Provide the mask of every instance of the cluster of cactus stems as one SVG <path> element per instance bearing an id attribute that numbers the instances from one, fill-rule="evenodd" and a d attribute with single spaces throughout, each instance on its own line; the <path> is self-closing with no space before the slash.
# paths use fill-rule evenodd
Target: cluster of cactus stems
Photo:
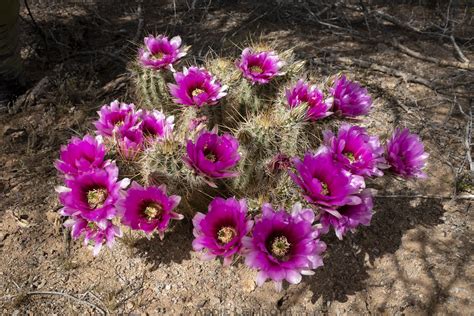
<path id="1" fill-rule="evenodd" d="M 169 191 L 184 196 L 183 206 L 191 217 L 196 211 L 203 210 L 214 196 L 229 196 L 246 197 L 253 210 L 258 211 L 264 201 L 285 207 L 289 207 L 301 199 L 297 188 L 282 166 L 276 166 L 280 156 L 289 158 L 302 155 L 311 148 L 316 149 L 321 143 L 322 138 L 321 131 L 328 126 L 330 120 L 313 122 L 308 121 L 306 117 L 306 105 L 290 109 L 285 98 L 285 90 L 305 76 L 304 61 L 295 61 L 292 50 L 287 50 L 278 55 L 285 63 L 282 70 L 284 74 L 263 85 L 255 84 L 243 77 L 232 59 L 215 56 L 208 57 L 203 66 L 223 84 L 229 86 L 227 95 L 215 105 L 196 108 L 177 105 L 172 99 L 167 84 L 174 81 L 172 71 L 149 69 L 138 63 L 133 68 L 136 80 L 136 93 L 140 107 L 151 109 L 158 109 L 170 115 L 174 115 L 176 123 L 172 138 L 164 142 L 156 143 L 153 148 L 141 156 L 137 170 L 145 183 L 167 183 Z M 240 175 L 234 178 L 216 180 L 217 190 L 211 187 L 198 175 L 184 165 L 182 158 L 186 155 L 185 147 L 187 139 L 194 139 L 201 129 L 215 129 L 220 133 L 229 132 L 239 140 L 241 159 L 236 169 Z M 273 51 L 272 47 L 260 43 L 251 48 L 255 51 Z M 190 125 L 197 120 L 202 120 L 202 124 L 194 130 L 190 130 Z M 321 87 L 330 85 L 330 79 L 318 82 Z"/>
<path id="2" fill-rule="evenodd" d="M 341 74 L 320 80 L 307 73 L 303 61 L 295 60 L 292 50 L 276 53 L 272 47 L 261 43 L 248 46 L 237 60 L 211 55 L 199 66 L 185 64 L 186 47 L 182 47 L 180 37 L 169 38 L 162 36 L 147 36 L 132 69 L 136 79 L 136 102 L 139 106 L 116 101 L 102 107 L 95 125 L 97 137 L 86 135 L 83 139 L 73 138 L 67 146 L 63 146 L 56 165 L 65 184 L 57 188 L 63 208 L 61 214 L 68 217 L 65 225 L 71 228 L 74 239 L 84 236 L 84 242 L 94 245 L 94 255 L 99 252 L 103 243 L 112 246 L 115 237 L 122 237 L 119 223 L 150 235 L 156 232 L 163 238 L 171 220 L 179 220 L 186 216 L 193 219 L 194 232 L 193 249 L 201 254 L 203 259 L 222 257 L 225 264 L 230 264 L 237 253 L 243 255 L 247 266 L 259 270 L 256 281 L 261 286 L 269 277 L 280 290 L 283 279 L 295 284 L 322 264 L 322 254 L 326 247 L 319 237 L 333 228 L 339 239 L 359 225 L 369 225 L 372 216 L 373 194 L 366 186 L 366 179 L 390 173 L 406 178 L 423 178 L 427 157 L 419 137 L 405 129 L 397 129 L 384 145 L 362 127 L 338 122 L 369 114 L 373 101 L 365 88 Z"/>

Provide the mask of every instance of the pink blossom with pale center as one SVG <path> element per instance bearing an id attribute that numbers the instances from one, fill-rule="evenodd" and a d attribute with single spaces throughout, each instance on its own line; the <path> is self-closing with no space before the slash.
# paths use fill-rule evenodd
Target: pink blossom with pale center
<path id="1" fill-rule="evenodd" d="M 313 270 L 323 265 L 321 254 L 326 250 L 326 244 L 319 240 L 319 232 L 313 225 L 315 218 L 313 210 L 309 209 L 302 209 L 301 204 L 297 203 L 293 207 L 291 214 L 282 209 L 275 211 L 270 204 L 263 204 L 262 209 L 262 216 L 256 220 L 252 235 L 243 239 L 245 262 L 247 266 L 258 270 L 256 282 L 261 287 L 268 278 L 274 281 L 277 290 L 281 290 L 283 279 L 292 284 L 299 284 L 303 275 L 310 275 L 315 274 Z"/>
<path id="2" fill-rule="evenodd" d="M 185 56 L 187 54 L 180 48 L 182 41 L 179 36 L 172 37 L 170 41 L 167 36 L 161 35 L 155 36 L 150 35 L 144 38 L 145 48 L 139 49 L 139 59 L 144 67 L 157 70 L 162 69 L 169 69 L 173 70 L 173 63 Z"/>
<path id="3" fill-rule="evenodd" d="M 165 232 L 168 227 L 171 220 L 181 220 L 184 216 L 174 211 L 180 202 L 181 197 L 176 195 L 169 196 L 166 191 L 166 185 L 143 187 L 134 181 L 131 186 L 127 191 L 125 196 L 121 198 L 117 205 L 119 212 L 122 216 L 122 223 L 127 226 L 135 230 L 141 230 L 150 235 L 156 230 L 162 240 Z"/>
<path id="4" fill-rule="evenodd" d="M 236 65 L 240 70 L 245 78 L 251 81 L 252 83 L 265 84 L 267 83 L 276 76 L 283 75 L 284 73 L 280 71 L 284 64 L 284 62 L 280 60 L 277 54 L 273 51 L 253 52 L 251 48 L 245 48 L 243 51 L 240 59 L 236 60 Z"/>
<path id="5" fill-rule="evenodd" d="M 193 242 L 193 249 L 201 253 L 204 260 L 210 260 L 218 256 L 224 257 L 224 265 L 229 265 L 232 261 L 233 256 L 239 252 L 242 246 L 242 238 L 249 233 L 253 225 L 253 221 L 247 219 L 247 207 L 245 199 L 239 201 L 234 198 L 225 199 L 216 197 L 209 205 L 207 214 L 197 213 L 194 217 L 193 222 L 194 228 L 193 233 L 195 238 Z"/>

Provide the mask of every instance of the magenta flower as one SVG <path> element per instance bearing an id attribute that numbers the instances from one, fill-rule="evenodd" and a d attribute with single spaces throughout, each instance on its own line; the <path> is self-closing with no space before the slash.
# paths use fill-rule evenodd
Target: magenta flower
<path id="1" fill-rule="evenodd" d="M 114 133 L 120 128 L 128 129 L 137 124 L 138 118 L 134 111 L 134 105 L 132 104 L 121 103 L 116 100 L 107 105 L 103 105 L 101 109 L 97 112 L 99 115 L 99 120 L 93 123 L 97 129 L 97 133 L 105 137 L 110 137 L 114 136 Z"/>
<path id="2" fill-rule="evenodd" d="M 307 104 L 308 107 L 307 114 L 308 119 L 314 121 L 325 118 L 333 113 L 329 111 L 332 105 L 332 98 L 329 98 L 323 101 L 324 97 L 323 92 L 314 86 L 310 86 L 300 79 L 295 86 L 290 89 L 286 89 L 286 97 L 290 108 L 294 108 L 303 104 Z"/>
<path id="3" fill-rule="evenodd" d="M 249 233 L 253 225 L 253 221 L 246 219 L 247 207 L 245 199 L 239 201 L 234 198 L 225 199 L 217 197 L 210 203 L 207 214 L 198 213 L 194 216 L 193 221 L 194 228 L 193 233 L 195 237 L 192 248 L 196 251 L 202 251 L 202 259 L 207 260 L 213 259 L 217 256 L 222 256 L 224 259 L 224 265 L 229 265 L 232 261 L 233 256 L 240 251 L 242 244 L 242 238 Z"/>
<path id="4" fill-rule="evenodd" d="M 98 223 L 102 223 L 115 217 L 117 212 L 116 211 L 115 204 L 118 199 L 122 188 L 125 188 L 129 182 L 128 178 L 118 181 L 118 169 L 115 164 L 111 164 L 102 169 L 96 169 L 88 173 L 81 174 L 71 179 L 66 179 L 65 183 L 67 187 L 58 187 L 59 198 L 64 207 L 61 211 L 61 215 L 66 216 L 80 216 L 86 220 Z"/>
<path id="5" fill-rule="evenodd" d="M 219 100 L 227 94 L 226 90 L 229 88 L 225 85 L 221 85 L 213 75 L 203 68 L 193 66 L 188 69 L 185 67 L 182 72 L 178 72 L 173 75 L 177 84 L 168 84 L 171 94 L 174 98 L 175 102 L 182 105 L 189 106 L 201 107 L 205 105 L 215 105 Z"/>
<path id="6" fill-rule="evenodd" d="M 365 88 L 363 88 L 356 82 L 349 81 L 344 75 L 335 79 L 333 86 L 330 90 L 334 98 L 334 111 L 344 116 L 350 117 L 354 117 L 368 114 L 372 104 L 372 99 Z"/>
<path id="7" fill-rule="evenodd" d="M 322 225 L 322 233 L 327 233 L 331 225 L 333 227 L 338 238 L 342 241 L 342 237 L 350 230 L 353 230 L 360 225 L 369 226 L 371 221 L 373 205 L 372 195 L 369 189 L 364 189 L 359 195 L 361 203 L 357 205 L 347 205 L 340 207 L 336 210 L 332 209 L 323 209 L 320 221 Z"/>
<path id="8" fill-rule="evenodd" d="M 74 239 L 79 239 L 83 234 L 84 238 L 84 245 L 93 244 L 93 255 L 96 256 L 98 255 L 104 243 L 110 248 L 112 248 L 115 242 L 115 237 L 122 237 L 122 233 L 119 227 L 115 225 L 113 225 L 111 221 L 106 221 L 101 223 L 101 225 L 94 222 L 88 221 L 80 217 L 73 216 L 64 222 L 64 227 L 71 227 L 71 234 Z"/>
<path id="9" fill-rule="evenodd" d="M 62 173 L 67 176 L 75 176 L 78 174 L 90 171 L 96 168 L 102 168 L 106 162 L 104 160 L 106 153 L 105 147 L 102 143 L 100 136 L 95 138 L 90 135 L 85 135 L 82 139 L 75 137 L 72 138 L 67 146 L 61 146 L 60 157 L 55 163 L 55 167 Z"/>
<path id="10" fill-rule="evenodd" d="M 308 202 L 325 207 L 332 208 L 348 204 L 353 205 L 361 203 L 361 198 L 355 195 L 365 186 L 364 178 L 357 175 L 353 175 L 348 171 L 343 168 L 333 160 L 332 155 L 327 149 L 323 147 L 315 154 L 307 153 L 302 161 L 295 157 L 293 161 L 296 173 L 290 172 L 290 175 L 294 182 L 303 189 L 304 196 Z"/>
<path id="11" fill-rule="evenodd" d="M 415 134 L 411 134 L 408 128 L 402 129 L 404 130 L 397 129 L 387 142 L 386 147 L 386 159 L 389 165 L 391 171 L 401 176 L 408 178 L 414 177 L 421 178 L 425 178 L 428 176 L 421 170 L 426 167 L 426 162 L 429 155 L 424 150 L 424 146 L 419 137 Z"/>
<path id="12" fill-rule="evenodd" d="M 334 159 L 339 162 L 350 171 L 354 174 L 365 176 L 382 176 L 383 172 L 379 168 L 385 168 L 385 160 L 383 157 L 383 149 L 377 136 L 369 136 L 365 128 L 356 126 L 352 126 L 348 124 L 343 124 L 339 130 L 337 136 L 328 130 L 323 132 L 325 145 L 333 155 Z"/>
<path id="13" fill-rule="evenodd" d="M 252 83 L 265 84 L 269 82 L 273 77 L 284 74 L 280 70 L 284 63 L 285 62 L 281 61 L 276 53 L 272 51 L 256 52 L 252 52 L 251 48 L 245 48 L 242 53 L 241 59 L 236 61 L 236 65 L 241 71 L 244 77 L 251 81 Z"/>
<path id="14" fill-rule="evenodd" d="M 142 131 L 139 126 L 135 126 L 131 128 L 120 128 L 116 134 L 116 139 L 118 146 L 118 150 L 120 154 L 124 159 L 129 160 L 134 160 L 139 154 L 143 148 L 145 139 Z"/>
<path id="15" fill-rule="evenodd" d="M 184 157 L 184 162 L 192 169 L 202 176 L 210 178 L 220 178 L 235 177 L 239 173 L 229 170 L 236 166 L 240 159 L 240 155 L 238 151 L 239 145 L 239 141 L 229 134 L 225 134 L 220 136 L 212 132 L 204 131 L 199 135 L 195 144 L 190 139 L 187 144 L 187 157 Z"/>
<path id="16" fill-rule="evenodd" d="M 151 35 L 144 38 L 145 48 L 139 49 L 139 59 L 143 66 L 156 70 L 161 69 L 169 69 L 173 70 L 172 64 L 187 54 L 180 48 L 182 42 L 180 37 L 176 36 L 169 40 L 167 36 L 161 35 L 155 37 Z"/>
<path id="17" fill-rule="evenodd" d="M 138 114 L 141 120 L 140 127 L 143 135 L 148 142 L 152 142 L 168 138 L 171 134 L 173 130 L 174 126 L 174 116 L 170 116 L 166 117 L 163 113 L 157 110 L 152 110 L 151 112 L 144 110 L 139 110 Z"/>
<path id="18" fill-rule="evenodd" d="M 323 265 L 321 254 L 326 249 L 326 245 L 318 239 L 319 233 L 312 224 L 315 218 L 314 213 L 311 209 L 302 209 L 301 204 L 297 203 L 290 214 L 283 210 L 275 211 L 270 204 L 263 204 L 262 209 L 262 217 L 257 220 L 251 237 L 243 237 L 245 262 L 248 266 L 259 270 L 256 281 L 260 287 L 269 278 L 274 281 L 277 290 L 281 290 L 283 279 L 292 284 L 298 284 L 301 280 L 303 275 L 310 275 L 314 274 L 313 270 Z"/>
<path id="19" fill-rule="evenodd" d="M 117 205 L 120 214 L 122 214 L 122 223 L 127 226 L 135 230 L 141 230 L 150 235 L 156 230 L 162 240 L 171 219 L 181 220 L 184 216 L 173 211 L 180 202 L 181 197 L 176 195 L 168 196 L 166 192 L 166 185 L 156 186 L 151 186 L 144 188 L 134 181 L 131 186 L 127 191 L 126 196 L 120 199 Z"/>

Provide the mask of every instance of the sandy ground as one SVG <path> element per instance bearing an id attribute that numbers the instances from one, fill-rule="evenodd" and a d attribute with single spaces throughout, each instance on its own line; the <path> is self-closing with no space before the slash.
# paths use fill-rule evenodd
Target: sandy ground
<path id="1" fill-rule="evenodd" d="M 148 240 L 137 233 L 125 232 L 125 236 L 112 251 L 105 250 L 96 258 L 78 242 L 68 245 L 57 210 L 60 206 L 53 188 L 59 181 L 52 163 L 57 158 L 59 146 L 71 137 L 91 129 L 97 107 L 116 98 L 132 102 L 134 87 L 125 63 L 133 57 L 134 45 L 123 46 L 136 35 L 135 4 L 127 2 L 113 7 L 101 6 L 96 9 L 70 5 L 53 6 L 33 5 L 31 10 L 48 41 L 48 49 L 26 19 L 22 22 L 24 46 L 22 52 L 30 86 L 34 86 L 43 79 L 43 84 L 19 113 L 0 115 L 0 314 L 45 314 L 122 313 L 175 314 L 179 312 L 248 313 L 312 312 L 335 314 L 471 314 L 474 309 L 473 212 L 470 200 L 439 198 L 473 193 L 466 163 L 465 131 L 468 119 L 461 111 L 468 113 L 473 89 L 473 73 L 454 67 L 444 67 L 408 56 L 383 41 L 387 36 L 396 37 L 407 46 L 437 58 L 456 61 L 450 42 L 410 33 L 392 25 L 370 25 L 372 38 L 365 38 L 316 23 L 306 11 L 252 9 L 242 5 L 223 4 L 192 11 L 179 6 L 175 17 L 172 6 L 145 6 L 146 31 L 180 34 L 185 42 L 192 45 L 192 55 L 203 56 L 210 48 L 234 57 L 239 49 L 232 45 L 254 36 L 262 35 L 284 48 L 294 47 L 298 57 L 308 61 L 308 69 L 322 77 L 340 70 L 349 71 L 368 88 L 375 100 L 373 114 L 363 122 L 371 132 L 388 134 L 394 126 L 407 126 L 422 136 L 430 156 L 427 181 L 403 183 L 394 179 L 376 180 L 370 185 L 379 190 L 372 225 L 361 229 L 341 242 L 332 234 L 323 237 L 329 247 L 324 256 L 324 266 L 295 286 L 285 286 L 282 292 L 276 292 L 271 282 L 258 289 L 254 281 L 255 273 L 240 261 L 225 269 L 219 261 L 201 262 L 191 248 L 192 226 L 188 219 L 177 223 L 163 241 L 157 239 Z M 364 59 L 437 82 L 453 84 L 448 88 L 435 91 L 421 84 L 406 82 L 392 75 L 331 61 L 327 56 L 335 56 Z M 423 25 L 433 12 L 414 6 L 400 6 L 397 11 L 387 11 L 402 17 L 414 12 L 416 25 Z M 472 24 L 458 25 L 459 37 L 472 37 Z M 354 17 L 353 31 L 369 34 L 365 24 Z M 473 44 L 466 43 L 462 45 L 465 56 L 474 61 Z M 416 195 L 421 197 L 408 198 L 404 195 Z"/>

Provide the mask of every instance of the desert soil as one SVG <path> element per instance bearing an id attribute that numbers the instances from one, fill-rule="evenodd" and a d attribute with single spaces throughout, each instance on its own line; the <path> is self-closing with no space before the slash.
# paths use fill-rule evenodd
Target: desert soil
<path id="1" fill-rule="evenodd" d="M 145 27 L 139 38 L 150 32 L 180 35 L 185 43 L 192 45 L 192 54 L 201 58 L 211 49 L 221 54 L 236 57 L 245 40 L 261 36 L 283 48 L 294 47 L 298 57 L 307 61 L 308 69 L 322 77 L 343 70 L 367 86 L 375 101 L 371 115 L 362 122 L 372 132 L 387 135 L 395 126 L 406 126 L 420 134 L 430 154 L 427 180 L 404 182 L 394 179 L 375 180 L 371 185 L 379 190 L 372 224 L 340 241 L 332 234 L 324 236 L 329 248 L 324 256 L 324 266 L 295 286 L 286 286 L 278 293 L 270 282 L 259 289 L 254 282 L 255 274 L 240 261 L 225 269 L 218 260 L 203 263 L 191 249 L 192 227 L 190 220 L 178 222 L 162 242 L 157 237 L 150 240 L 128 230 L 112 251 L 105 249 L 96 257 L 78 241 L 69 244 L 57 211 L 60 207 L 54 187 L 60 183 L 53 165 L 61 145 L 74 135 L 81 135 L 90 130 L 98 107 L 116 98 L 134 103 L 132 76 L 126 65 L 134 56 L 137 27 L 136 3 L 129 1 L 116 1 L 115 5 L 31 4 L 31 11 L 47 42 L 47 46 L 26 13 L 22 10 L 22 50 L 29 87 L 36 89 L 14 113 L 0 114 L 0 314 L 20 314 L 149 313 L 253 313 L 309 312 L 335 314 L 472 314 L 474 310 L 473 209 L 469 199 L 450 199 L 455 195 L 465 196 L 474 193 L 466 156 L 466 128 L 473 94 L 473 72 L 455 67 L 446 67 L 406 55 L 384 40 L 394 38 L 424 55 L 456 62 L 452 43 L 439 37 L 414 33 L 385 21 L 365 23 L 363 16 L 344 11 L 344 18 L 333 19 L 323 14 L 321 19 L 340 28 L 321 24 L 305 9 L 221 2 L 191 9 L 178 2 L 175 14 L 172 3 L 148 4 L 144 6 Z M 331 56 L 363 59 L 450 86 L 436 91 L 426 86 L 374 70 L 334 61 Z M 422 29 L 437 19 L 435 9 L 412 5 L 379 8 Z M 457 37 L 468 38 L 474 36 L 472 21 L 465 19 L 456 26 Z M 467 59 L 474 60 L 473 41 L 460 44 Z M 457 18 L 461 19 L 463 11 L 459 8 Z"/>

